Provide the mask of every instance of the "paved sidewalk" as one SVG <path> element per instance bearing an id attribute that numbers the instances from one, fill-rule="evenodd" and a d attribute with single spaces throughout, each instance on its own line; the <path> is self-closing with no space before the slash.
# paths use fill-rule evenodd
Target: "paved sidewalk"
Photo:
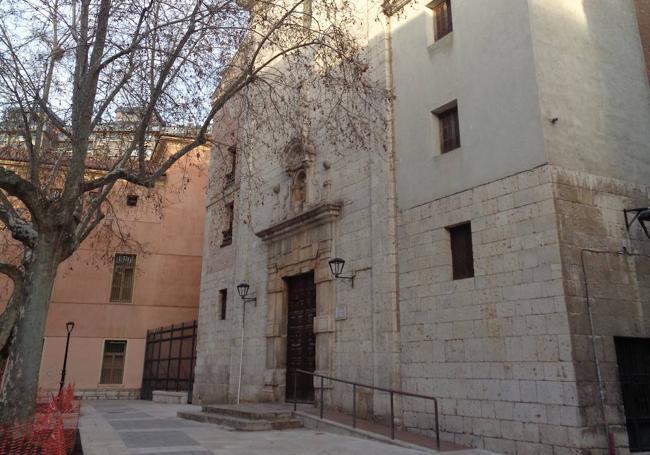
<path id="1" fill-rule="evenodd" d="M 224 427 L 188 421 L 175 417 L 178 410 L 199 410 L 199 406 L 159 404 L 146 401 L 114 401 L 84 401 L 81 408 L 80 429 L 84 453 L 88 455 L 142 455 L 149 454 L 172 455 L 255 455 L 259 454 L 280 455 L 422 455 L 429 452 L 407 449 L 383 443 L 334 434 L 303 429 L 297 430 L 258 432 L 236 432 Z M 488 452 L 473 450 L 453 452 L 454 455 L 477 455 Z"/>

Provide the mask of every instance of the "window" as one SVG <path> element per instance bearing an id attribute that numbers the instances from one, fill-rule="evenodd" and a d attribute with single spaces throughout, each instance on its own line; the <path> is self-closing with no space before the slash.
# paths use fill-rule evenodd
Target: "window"
<path id="1" fill-rule="evenodd" d="M 227 299 L 227 289 L 223 289 L 219 291 L 219 295 L 220 309 L 219 307 L 220 315 L 220 320 L 224 320 L 226 319 Z"/>
<path id="2" fill-rule="evenodd" d="M 237 148 L 234 146 L 230 146 L 228 150 L 230 165 L 230 170 L 225 176 L 225 185 L 229 185 L 235 182 L 235 174 L 237 162 Z"/>
<path id="3" fill-rule="evenodd" d="M 138 196 L 136 195 L 128 195 L 126 200 L 127 206 L 133 207 L 137 205 L 138 200 Z"/>
<path id="4" fill-rule="evenodd" d="M 221 247 L 226 246 L 232 243 L 233 224 L 234 214 L 234 203 L 230 203 L 225 206 L 224 215 L 224 219 L 226 228 L 222 232 L 222 240 Z"/>
<path id="5" fill-rule="evenodd" d="M 432 9 L 434 18 L 434 39 L 437 41 L 453 31 L 452 17 L 451 4 L 451 0 L 438 0 L 430 4 L 430 8 Z"/>
<path id="6" fill-rule="evenodd" d="M 116 254 L 114 260 L 114 266 L 110 302 L 116 302 L 129 303 L 132 299 L 132 295 L 134 280 L 134 276 L 136 256 L 129 254 Z"/>
<path id="7" fill-rule="evenodd" d="M 472 242 L 471 223 L 466 223 L 456 226 L 447 228 L 449 232 L 450 236 L 452 259 L 453 279 L 456 280 L 474 277 L 473 253 Z"/>
<path id="8" fill-rule="evenodd" d="M 456 100 L 446 106 L 438 109 L 433 112 L 436 117 L 437 117 L 439 125 L 439 132 L 441 149 L 441 153 L 446 153 L 460 147 L 460 136 L 458 110 Z"/>
<path id="9" fill-rule="evenodd" d="M 100 380 L 100 384 L 122 384 L 123 380 L 124 367 L 125 363 L 126 341 L 122 341 L 106 340 L 104 343 L 104 349 L 101 374 Z"/>

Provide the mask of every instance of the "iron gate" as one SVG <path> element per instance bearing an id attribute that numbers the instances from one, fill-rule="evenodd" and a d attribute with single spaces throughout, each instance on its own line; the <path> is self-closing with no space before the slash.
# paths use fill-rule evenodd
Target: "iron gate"
<path id="1" fill-rule="evenodd" d="M 192 393 L 196 355 L 197 320 L 191 322 L 178 324 L 147 331 L 145 355 L 141 393 L 141 399 L 151 400 L 153 390 L 174 391 L 187 391 L 189 402 L 192 398 Z"/>
<path id="2" fill-rule="evenodd" d="M 623 401 L 626 417 L 630 449 L 632 451 L 643 451 L 650 450 L 650 339 L 632 338 L 620 338 L 616 337 L 615 343 Z"/>

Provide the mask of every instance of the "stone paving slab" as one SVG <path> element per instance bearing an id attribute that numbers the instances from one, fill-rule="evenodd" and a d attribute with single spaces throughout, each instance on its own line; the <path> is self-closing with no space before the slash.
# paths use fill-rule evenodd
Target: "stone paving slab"
<path id="1" fill-rule="evenodd" d="M 108 420 L 111 426 L 118 431 L 127 430 L 137 430 L 170 429 L 182 427 L 192 426 L 191 422 L 183 420 L 178 421 L 170 419 L 158 419 L 149 417 L 149 419 L 135 419 L 113 420 Z"/>
<path id="2" fill-rule="evenodd" d="M 409 449 L 354 437 L 304 429 L 280 431 L 239 432 L 215 425 L 186 421 L 176 417 L 177 411 L 199 411 L 199 406 L 155 403 L 145 401 L 86 401 L 81 405 L 80 430 L 84 453 L 90 455 L 255 455 L 422 455 L 433 452 Z M 473 450 L 456 455 L 476 455 L 489 454 L 485 451 Z M 128 419 L 128 415 L 139 415 L 137 419 Z M 125 417 L 122 421 L 117 417 L 120 413 Z"/>
<path id="3" fill-rule="evenodd" d="M 123 412 L 117 413 L 103 414 L 106 419 L 110 421 L 113 420 L 128 420 L 135 419 L 133 420 L 142 419 L 148 419 L 153 417 L 146 413 L 138 411 L 132 411 L 130 412 Z"/>
<path id="4" fill-rule="evenodd" d="M 120 432 L 120 437 L 127 448 L 155 448 L 181 446 L 190 446 L 199 445 L 198 443 L 182 431 L 170 430 L 162 431 L 158 430 L 156 431 L 128 431 Z"/>

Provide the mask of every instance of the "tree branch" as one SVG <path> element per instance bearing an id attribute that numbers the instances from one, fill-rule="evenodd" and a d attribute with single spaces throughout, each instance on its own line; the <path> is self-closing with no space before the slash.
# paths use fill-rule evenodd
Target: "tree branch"
<path id="1" fill-rule="evenodd" d="M 12 234 L 12 237 L 22 243 L 29 248 L 33 248 L 37 239 L 37 233 L 31 224 L 20 217 L 9 200 L 4 193 L 5 192 L 0 191 L 0 220 L 5 224 Z"/>
<path id="2" fill-rule="evenodd" d="M 11 196 L 18 198 L 25 205 L 32 215 L 37 225 L 41 214 L 41 195 L 37 186 L 31 182 L 19 176 L 19 175 L 3 166 L 0 166 L 0 189 L 4 190 Z"/>

